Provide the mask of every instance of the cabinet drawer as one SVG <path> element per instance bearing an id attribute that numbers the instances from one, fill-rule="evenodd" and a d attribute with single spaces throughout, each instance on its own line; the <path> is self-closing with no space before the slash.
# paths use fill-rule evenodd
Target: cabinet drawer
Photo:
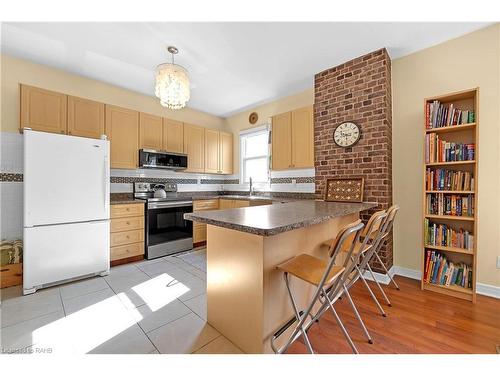
<path id="1" fill-rule="evenodd" d="M 110 212 L 111 210 L 111 219 L 115 218 L 135 216 L 140 216 L 144 215 L 144 206 L 143 202 L 138 204 L 121 204 L 111 205 Z"/>
<path id="2" fill-rule="evenodd" d="M 193 228 L 193 243 L 201 242 L 202 241 L 206 241 L 207 237 L 207 228 L 206 224 L 194 223 Z"/>
<path id="3" fill-rule="evenodd" d="M 212 210 L 217 210 L 219 206 L 219 199 L 213 199 L 209 200 L 197 200 L 193 202 L 193 211 Z"/>
<path id="4" fill-rule="evenodd" d="M 111 246 L 117 246 L 122 245 L 139 242 L 144 242 L 144 232 L 143 228 L 138 230 L 134 230 L 128 231 L 123 232 L 111 233 L 111 238 L 110 242 Z"/>
<path id="5" fill-rule="evenodd" d="M 110 260 L 112 261 L 131 257 L 144 254 L 144 243 L 136 243 L 120 246 L 111 247 L 110 252 Z"/>
<path id="6" fill-rule="evenodd" d="M 144 228 L 144 216 L 139 216 L 135 217 L 116 218 L 111 220 L 111 233 L 116 232 L 120 232 L 129 230 L 142 229 Z"/>

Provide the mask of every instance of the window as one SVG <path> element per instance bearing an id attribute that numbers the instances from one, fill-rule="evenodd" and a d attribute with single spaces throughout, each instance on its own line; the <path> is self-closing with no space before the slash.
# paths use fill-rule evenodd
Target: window
<path id="1" fill-rule="evenodd" d="M 269 139 L 269 132 L 267 126 L 265 126 L 240 133 L 241 183 L 248 183 L 251 176 L 253 182 L 264 183 L 269 183 L 269 147 L 268 143 Z"/>

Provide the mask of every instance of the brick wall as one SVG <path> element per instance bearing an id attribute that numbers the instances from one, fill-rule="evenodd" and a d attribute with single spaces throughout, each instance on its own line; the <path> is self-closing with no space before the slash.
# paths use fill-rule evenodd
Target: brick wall
<path id="1" fill-rule="evenodd" d="M 314 133 L 315 151 L 315 167 L 316 171 L 315 186 L 317 196 L 323 197 L 326 178 L 345 177 L 364 177 L 365 183 L 364 200 L 380 203 L 377 208 L 362 214 L 362 219 L 366 222 L 370 215 L 377 210 L 388 208 L 392 203 L 392 147 L 391 62 L 386 49 L 381 49 L 321 72 L 315 75 Z M 336 126 L 345 121 L 357 122 L 361 129 L 361 137 L 358 143 L 350 148 L 341 148 L 333 142 L 333 133 Z M 392 266 L 392 234 L 379 254 L 388 269 Z M 375 265 L 375 270 L 381 270 Z"/>

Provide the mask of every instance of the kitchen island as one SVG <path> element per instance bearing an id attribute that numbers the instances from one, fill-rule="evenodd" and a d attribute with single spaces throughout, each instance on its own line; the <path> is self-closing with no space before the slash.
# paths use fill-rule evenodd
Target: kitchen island
<path id="1" fill-rule="evenodd" d="M 270 338 L 275 331 L 293 316 L 282 274 L 275 266 L 300 253 L 306 253 L 322 258 L 328 257 L 324 242 L 336 236 L 340 228 L 358 219 L 360 212 L 375 207 L 376 203 L 336 203 L 308 200 L 279 204 L 214 211 L 198 212 L 185 214 L 185 219 L 207 224 L 207 318 L 209 323 L 235 344 L 247 353 L 271 353 Z M 312 288 L 292 278 L 291 284 L 299 306 L 304 306 L 311 297 Z"/>

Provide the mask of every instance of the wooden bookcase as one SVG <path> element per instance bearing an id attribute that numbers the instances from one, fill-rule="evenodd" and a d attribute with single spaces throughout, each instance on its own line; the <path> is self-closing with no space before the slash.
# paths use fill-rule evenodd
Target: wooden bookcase
<path id="1" fill-rule="evenodd" d="M 478 191 L 478 177 L 479 145 L 478 141 L 479 127 L 479 88 L 467 90 L 429 98 L 424 100 L 424 149 L 423 172 L 423 215 L 422 222 L 423 248 L 421 256 L 422 265 L 421 290 L 428 290 L 475 302 L 476 296 L 477 243 Z M 424 278 L 426 262 L 426 250 L 433 250 L 445 255 L 447 260 L 456 264 L 462 262 L 470 265 L 472 270 L 472 288 L 466 288 L 456 285 L 445 286 L 426 282 Z M 440 139 L 448 142 L 475 143 L 474 160 L 426 163 L 426 147 L 425 136 L 430 133 L 437 133 Z M 426 244 L 425 221 L 426 217 L 431 223 L 445 224 L 456 230 L 461 229 L 468 230 L 474 237 L 472 251 L 460 248 L 444 246 L 432 246 Z M 426 201 L 429 194 L 447 194 L 461 196 L 472 194 L 475 214 L 471 217 L 464 216 L 432 215 L 428 213 Z M 428 116 L 427 104 L 436 100 L 445 105 L 453 104 L 457 109 L 474 111 L 474 122 L 461 125 L 454 125 L 428 129 L 426 125 Z M 474 180 L 472 191 L 454 190 L 427 190 L 426 179 L 426 171 L 429 167 L 431 170 L 440 169 L 468 172 L 472 173 Z"/>

